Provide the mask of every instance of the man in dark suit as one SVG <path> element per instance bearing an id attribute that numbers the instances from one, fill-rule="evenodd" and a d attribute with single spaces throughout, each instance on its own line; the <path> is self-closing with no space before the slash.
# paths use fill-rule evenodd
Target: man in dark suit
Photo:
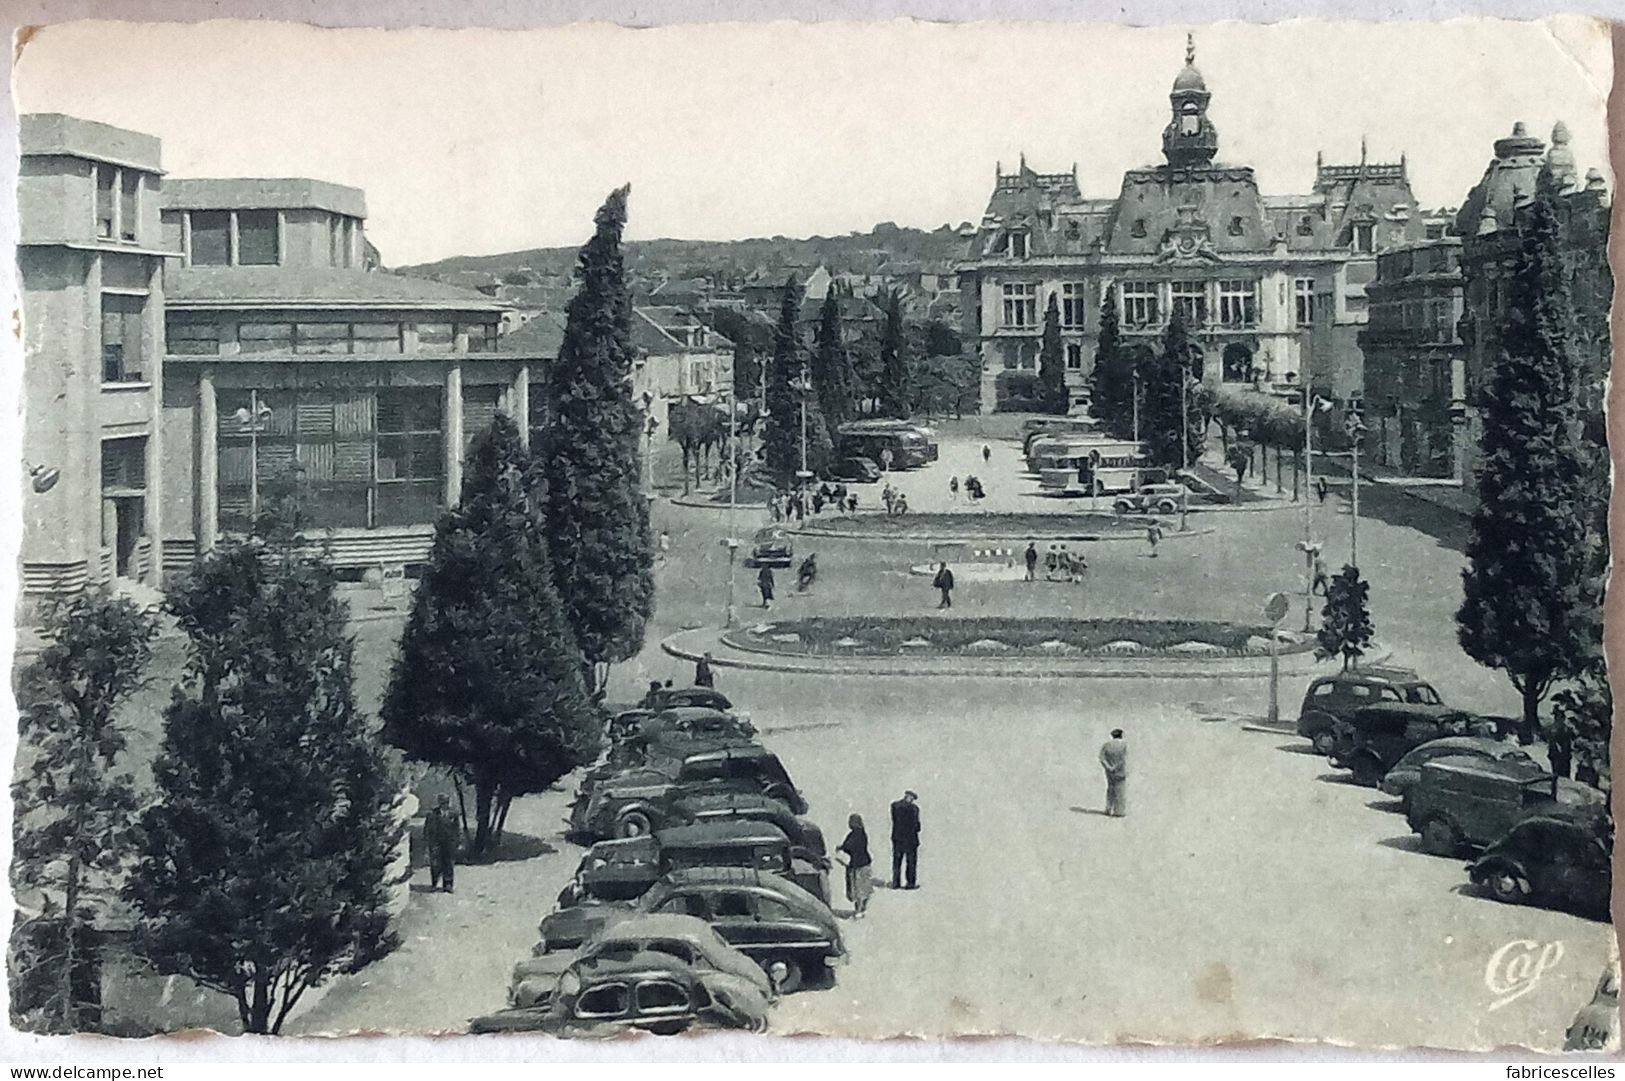
<path id="1" fill-rule="evenodd" d="M 916 875 L 920 828 L 920 819 L 916 792 L 905 791 L 903 798 L 891 803 L 892 888 L 916 889 L 917 885 Z M 906 886 L 903 880 L 906 866 Z"/>

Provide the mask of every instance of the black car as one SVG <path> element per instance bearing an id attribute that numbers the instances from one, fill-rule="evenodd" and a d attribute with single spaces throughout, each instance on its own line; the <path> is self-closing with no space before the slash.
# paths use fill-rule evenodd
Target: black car
<path id="1" fill-rule="evenodd" d="M 1385 702 L 1352 711 L 1334 725 L 1334 747 L 1329 758 L 1332 765 L 1353 771 L 1355 783 L 1370 787 L 1378 786 L 1386 774 L 1409 752 L 1424 743 L 1447 736 L 1465 736 L 1496 737 L 1496 726 L 1493 722 L 1464 711 L 1437 704 Z"/>
<path id="2" fill-rule="evenodd" d="M 1436 705 L 1442 701 L 1434 688 L 1408 669 L 1374 666 L 1317 678 L 1311 683 L 1303 699 L 1296 728 L 1298 736 L 1310 739 L 1317 754 L 1330 755 L 1334 749 L 1336 722 L 1350 715 L 1354 710 L 1381 703 L 1408 703 Z"/>
<path id="3" fill-rule="evenodd" d="M 868 457 L 858 456 L 851 456 L 838 459 L 829 465 L 825 471 L 828 478 L 832 480 L 860 483 L 875 483 L 881 478 L 881 470 L 877 463 Z"/>
<path id="4" fill-rule="evenodd" d="M 1473 885 L 1486 889 L 1496 899 L 1506 903 L 1536 903 L 1571 909 L 1597 918 L 1608 919 L 1611 888 L 1612 828 L 1603 812 L 1577 813 L 1531 817 L 1516 824 L 1467 868 Z"/>

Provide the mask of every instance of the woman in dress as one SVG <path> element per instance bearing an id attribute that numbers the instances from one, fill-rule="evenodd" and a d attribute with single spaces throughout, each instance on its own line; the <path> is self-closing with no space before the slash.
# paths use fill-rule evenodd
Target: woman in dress
<path id="1" fill-rule="evenodd" d="M 838 857 L 845 865 L 846 895 L 854 907 L 853 918 L 863 918 L 873 890 L 872 861 L 869 851 L 866 831 L 860 814 L 851 814 L 849 818 L 849 832 L 838 848 Z"/>

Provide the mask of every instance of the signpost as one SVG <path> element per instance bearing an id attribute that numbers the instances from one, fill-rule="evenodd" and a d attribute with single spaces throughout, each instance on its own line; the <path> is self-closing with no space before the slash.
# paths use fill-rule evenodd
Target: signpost
<path id="1" fill-rule="evenodd" d="M 1270 682 L 1266 724 L 1277 727 L 1280 722 L 1279 697 L 1279 673 L 1277 628 L 1290 612 L 1290 601 L 1286 594 L 1278 592 L 1271 595 L 1264 605 L 1263 614 L 1269 630 Z"/>

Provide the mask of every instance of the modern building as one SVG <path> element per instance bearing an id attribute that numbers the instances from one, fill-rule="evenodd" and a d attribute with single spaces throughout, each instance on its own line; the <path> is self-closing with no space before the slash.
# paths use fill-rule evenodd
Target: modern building
<path id="1" fill-rule="evenodd" d="M 1370 322 L 1358 337 L 1363 360 L 1364 449 L 1375 464 L 1408 476 L 1461 480 L 1466 464 L 1465 388 L 1467 350 L 1458 333 L 1464 308 L 1460 237 L 1448 237 L 1405 246 L 1378 256 L 1376 277 L 1366 289 Z"/>
<path id="2" fill-rule="evenodd" d="M 19 118 L 19 261 L 24 354 L 22 455 L 30 480 L 23 497 L 22 584 L 25 595 L 71 592 L 97 582 L 158 585 L 166 527 L 156 493 L 166 451 L 159 419 L 164 367 L 165 260 L 179 252 L 163 240 L 159 221 L 160 142 L 150 136 L 57 114 L 33 114 Z"/>
<path id="3" fill-rule="evenodd" d="M 1308 194 L 1272 196 L 1260 192 L 1251 166 L 1218 163 L 1219 136 L 1209 112 L 1212 96 L 1195 63 L 1194 44 L 1188 44 L 1185 65 L 1172 84 L 1169 121 L 1162 133 L 1163 162 L 1127 171 L 1115 198 L 1086 198 L 1076 172 L 1037 173 L 1023 160 L 1013 174 L 996 167 L 995 189 L 960 270 L 966 340 L 978 343 L 983 369 L 983 409 L 991 408 L 1000 372 L 1036 371 L 1044 314 L 1051 296 L 1058 301 L 1068 382 L 1075 405 L 1085 402 L 1102 304 L 1109 288 L 1115 286 L 1122 332 L 1130 343 L 1147 343 L 1163 330 L 1174 307 L 1182 308 L 1205 355 L 1203 378 L 1211 384 L 1242 385 L 1293 396 L 1311 371 L 1336 366 L 1335 350 L 1359 359 L 1353 338 L 1365 318 L 1364 286 L 1374 277 L 1378 252 L 1426 238 L 1429 225 L 1411 193 L 1404 159 L 1392 164 L 1361 160 L 1345 166 L 1320 163 Z M 1323 342 L 1311 343 L 1317 313 L 1326 329 Z M 1312 358 L 1312 344 L 1329 355 Z"/>

